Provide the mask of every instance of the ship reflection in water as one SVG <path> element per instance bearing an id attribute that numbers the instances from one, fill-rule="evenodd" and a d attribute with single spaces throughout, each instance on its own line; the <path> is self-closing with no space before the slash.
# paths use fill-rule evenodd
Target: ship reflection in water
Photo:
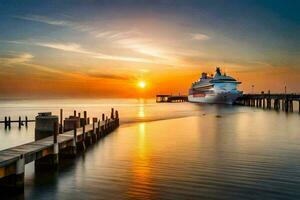
<path id="1" fill-rule="evenodd" d="M 66 164 L 57 172 L 35 175 L 32 164 L 26 166 L 26 173 L 25 194 L 19 198 L 34 199 L 171 199 L 295 199 L 300 199 L 300 153 L 299 115 L 295 113 L 286 114 L 281 112 L 245 107 L 222 105 L 200 105 L 188 103 L 172 104 L 156 104 L 152 101 L 139 102 L 134 100 L 96 101 L 61 101 L 59 104 L 71 113 L 74 108 L 85 102 L 85 109 L 94 116 L 99 109 L 99 116 L 103 109 L 112 106 L 118 109 L 123 123 L 119 129 L 102 140 L 92 147 L 84 154 Z M 5 108 L 2 103 L 1 111 L 7 115 L 8 110 L 20 111 L 32 118 L 37 111 L 45 111 L 46 106 L 55 113 L 59 111 L 56 106 L 51 106 L 53 102 L 35 102 L 27 101 L 23 107 L 15 107 L 10 104 L 10 109 Z M 13 137 L 20 143 L 24 143 L 24 138 L 31 141 L 33 126 L 19 131 L 17 127 L 13 127 L 11 132 L 6 132 L 0 128 L 1 150 L 9 145 L 15 145 L 16 141 L 9 143 Z"/>

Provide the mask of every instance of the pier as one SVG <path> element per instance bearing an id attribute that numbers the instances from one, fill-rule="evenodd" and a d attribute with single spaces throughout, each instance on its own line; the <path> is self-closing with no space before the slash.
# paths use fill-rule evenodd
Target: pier
<path id="1" fill-rule="evenodd" d="M 60 162 L 60 158 L 74 158 L 78 152 L 82 151 L 83 153 L 86 148 L 113 131 L 119 126 L 119 113 L 112 108 L 110 117 L 106 116 L 103 114 L 99 119 L 95 117 L 92 118 L 92 122 L 90 125 L 86 110 L 83 117 L 82 117 L 74 111 L 74 115 L 64 119 L 63 121 L 63 109 L 60 110 L 60 123 L 58 123 L 58 117 L 49 112 L 39 113 L 35 120 L 35 141 L 25 144 L 0 151 L 0 188 L 1 192 L 24 192 L 24 179 L 25 165 L 35 160 L 35 170 L 56 170 L 58 167 Z"/>
<path id="2" fill-rule="evenodd" d="M 35 120 L 29 120 L 27 116 L 25 116 L 25 120 L 22 120 L 21 116 L 19 116 L 18 120 L 11 120 L 11 118 L 12 117 L 8 116 L 9 117 L 5 116 L 4 121 L 0 121 L 0 125 L 1 123 L 5 123 L 4 124 L 5 129 L 10 128 L 11 128 L 11 124 L 13 123 L 17 123 L 19 128 L 22 128 L 20 127 L 25 125 L 25 127 L 28 127 L 28 123 L 31 122 L 35 122 Z"/>
<path id="3" fill-rule="evenodd" d="M 156 95 L 156 102 L 159 103 L 171 103 L 182 102 L 186 102 L 188 101 L 188 97 L 186 95 L 182 95 L 178 94 L 180 95 Z"/>
<path id="4" fill-rule="evenodd" d="M 254 107 L 270 109 L 281 110 L 287 112 L 293 112 L 294 110 L 294 102 L 298 102 L 298 111 L 300 115 L 300 94 L 276 94 L 266 93 L 262 93 L 260 94 L 245 94 L 241 97 L 237 99 L 236 104 L 241 105 Z"/>

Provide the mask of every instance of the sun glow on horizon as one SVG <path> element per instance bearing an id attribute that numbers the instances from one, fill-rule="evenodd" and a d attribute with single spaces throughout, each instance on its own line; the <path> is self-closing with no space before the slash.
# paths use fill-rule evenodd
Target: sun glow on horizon
<path id="1" fill-rule="evenodd" d="M 144 81 L 139 81 L 138 83 L 138 87 L 144 89 L 146 86 L 146 82 Z"/>

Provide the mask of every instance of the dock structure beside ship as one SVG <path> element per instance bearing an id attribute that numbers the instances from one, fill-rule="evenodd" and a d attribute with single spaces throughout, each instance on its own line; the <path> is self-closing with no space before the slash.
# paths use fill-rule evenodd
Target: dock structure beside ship
<path id="1" fill-rule="evenodd" d="M 35 160 L 35 171 L 42 171 L 57 170 L 61 162 L 62 162 L 67 158 L 74 158 L 79 152 L 84 152 L 86 148 L 115 130 L 119 125 L 119 114 L 112 107 L 110 117 L 103 114 L 99 117 L 88 118 L 86 110 L 83 117 L 82 117 L 74 111 L 74 115 L 68 117 L 63 120 L 63 110 L 60 111 L 60 123 L 58 116 L 54 115 L 49 112 L 39 113 L 35 120 L 35 141 L 25 144 L 0 151 L 0 191 L 5 194 L 20 193 L 24 192 L 24 183 L 25 165 Z"/>
<path id="2" fill-rule="evenodd" d="M 269 92 L 267 93 L 263 93 L 263 92 L 260 94 L 244 94 L 236 100 L 235 104 L 240 105 L 253 107 L 269 109 L 273 109 L 278 111 L 281 110 L 287 112 L 293 112 L 294 110 L 294 102 L 298 102 L 298 111 L 300 115 L 300 94 L 292 94 L 294 93 L 286 94 L 279 94 L 273 93 L 273 94 Z"/>
<path id="3" fill-rule="evenodd" d="M 160 95 L 156 95 L 156 102 L 159 103 L 171 103 L 186 102 L 188 101 L 188 99 L 187 95 L 174 95 L 158 94 Z"/>
<path id="4" fill-rule="evenodd" d="M 294 106 L 298 104 L 298 111 L 300 115 L 300 94 L 296 94 L 292 93 L 288 94 L 270 93 L 262 93 L 260 94 L 244 94 L 238 98 L 237 99 L 234 103 L 236 105 L 240 105 L 261 108 L 268 109 L 281 110 L 287 112 L 294 112 Z M 187 96 L 181 95 L 182 96 L 162 95 L 156 95 L 156 102 L 159 103 L 165 103 L 182 102 L 186 102 L 188 101 Z"/>

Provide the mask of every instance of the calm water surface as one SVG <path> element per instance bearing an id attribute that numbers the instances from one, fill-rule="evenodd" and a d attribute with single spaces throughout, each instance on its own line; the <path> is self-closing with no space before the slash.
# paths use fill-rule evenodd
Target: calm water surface
<path id="1" fill-rule="evenodd" d="M 39 111 L 51 111 L 55 114 L 59 114 L 59 109 L 64 108 L 65 116 L 73 113 L 75 107 L 81 112 L 87 109 L 89 116 L 99 116 L 103 113 L 109 114 L 110 107 L 114 107 L 120 111 L 122 125 L 117 130 L 89 148 L 84 155 L 80 155 L 74 160 L 66 161 L 58 171 L 39 174 L 34 173 L 33 163 L 26 165 L 25 174 L 25 194 L 12 198 L 26 199 L 157 199 L 300 199 L 300 117 L 298 113 L 286 114 L 282 112 L 270 111 L 260 109 L 236 106 L 199 105 L 187 103 L 157 104 L 152 100 L 118 100 L 53 100 L 1 101 L 0 108 L 0 118 L 10 115 L 15 120 L 19 115 L 33 118 Z M 10 131 L 5 131 L 1 124 L 0 130 L 0 150 L 32 141 L 34 137 L 34 123 L 27 128 L 19 130 L 15 124 Z"/>

